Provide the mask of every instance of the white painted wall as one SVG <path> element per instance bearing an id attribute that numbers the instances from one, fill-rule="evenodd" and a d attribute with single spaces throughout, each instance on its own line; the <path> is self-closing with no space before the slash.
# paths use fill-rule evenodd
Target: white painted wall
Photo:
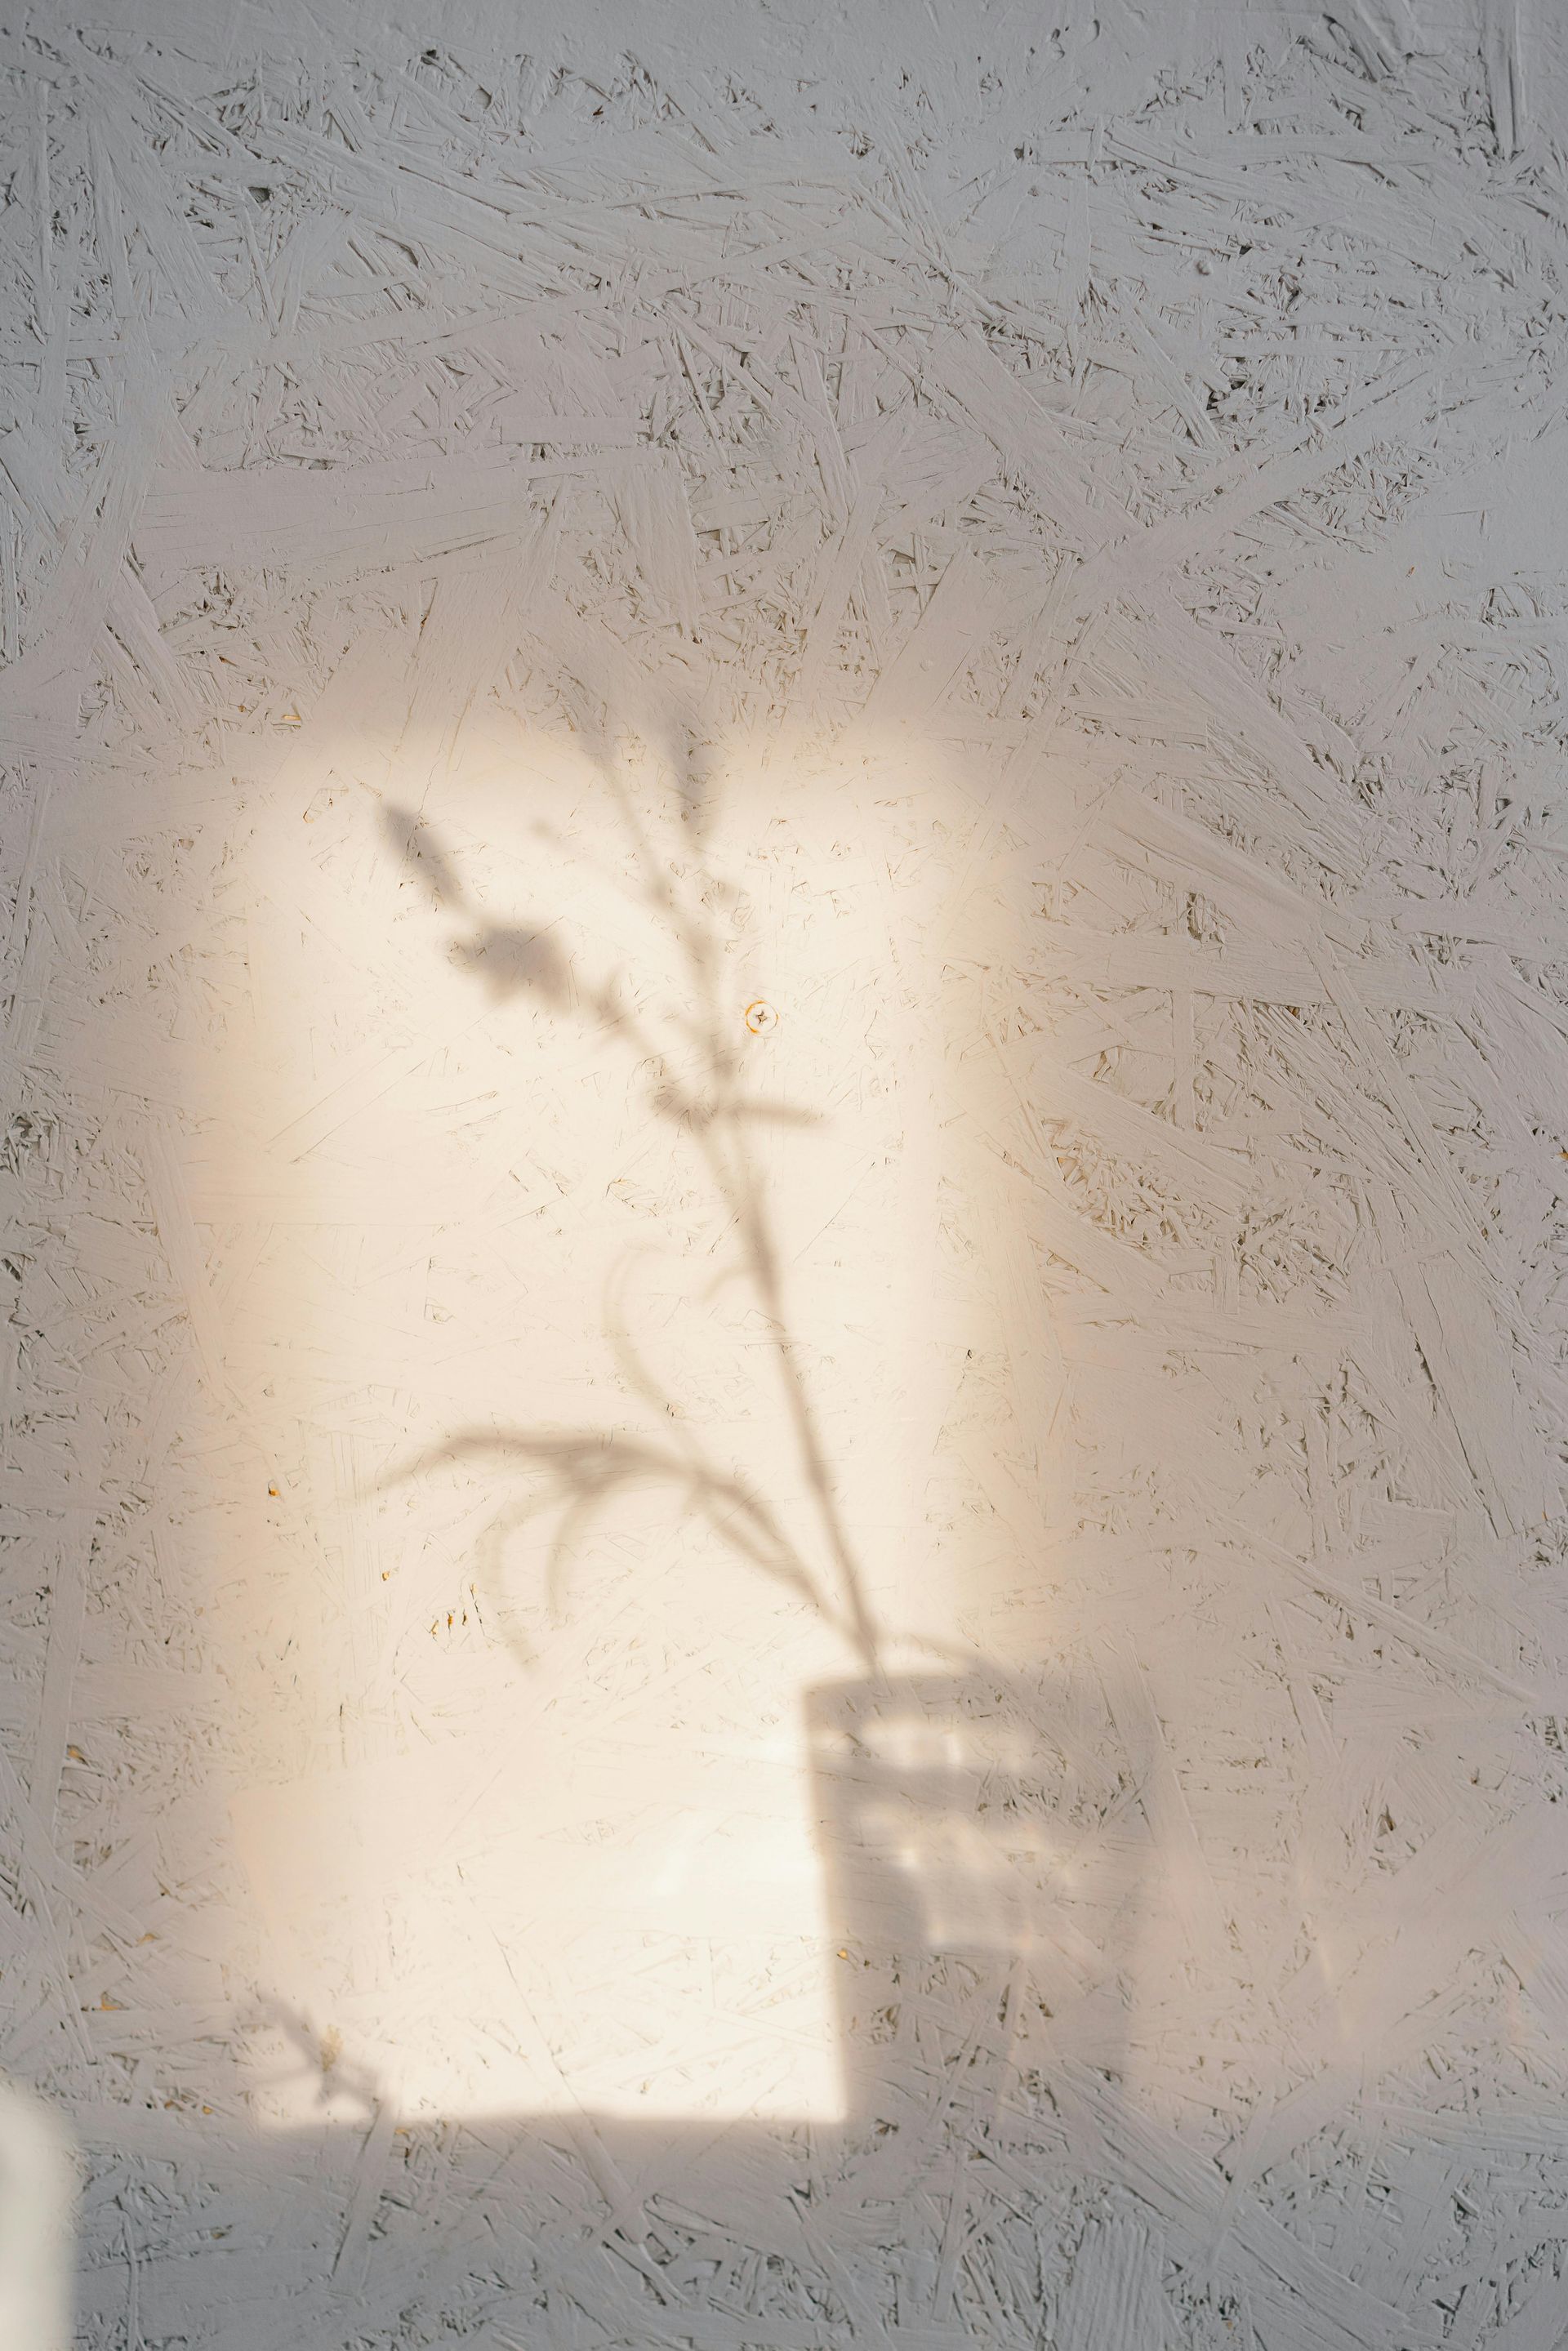
<path id="1" fill-rule="evenodd" d="M 80 2164 L 78 2327 L 93 2350 L 626 2349 L 1557 2351 L 1568 2140 L 1568 1603 L 1560 1569 L 1568 977 L 1559 678 L 1568 604 L 1566 45 L 1546 0 L 1336 0 L 1334 6 L 382 8 L 65 0 L 0 27 L 8 145 L 0 213 L 0 863 L 16 912 L 5 958 L 4 1969 L 7 2071 L 69 2120 Z"/>

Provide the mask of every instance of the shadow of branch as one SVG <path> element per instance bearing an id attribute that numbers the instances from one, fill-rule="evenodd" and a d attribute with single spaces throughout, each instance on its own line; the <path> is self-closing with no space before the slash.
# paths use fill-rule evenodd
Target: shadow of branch
<path id="1" fill-rule="evenodd" d="M 381 820 L 390 845 L 454 926 L 448 953 L 498 1003 L 530 999 L 551 1016 L 576 1015 L 646 1071 L 646 1112 L 688 1136 L 739 1249 L 739 1270 L 767 1338 L 795 1463 L 810 1504 L 824 1564 L 814 1569 L 773 1503 L 739 1472 L 718 1462 L 647 1364 L 616 1290 L 602 1312 L 604 1332 L 629 1388 L 654 1413 L 681 1427 L 674 1443 L 609 1426 L 564 1430 L 536 1423 L 497 1431 L 460 1431 L 393 1474 L 399 1482 L 461 1463 L 488 1459 L 531 1480 L 532 1494 L 498 1513 L 513 1527 L 549 1510 L 556 1515 L 544 1574 L 550 1609 L 563 1605 L 569 1562 L 612 1501 L 638 1488 L 661 1490 L 706 1520 L 738 1559 L 810 1605 L 850 1644 L 864 1670 L 876 1670 L 880 1640 L 785 1309 L 779 1248 L 751 1137 L 764 1126 L 808 1129 L 821 1123 L 815 1111 L 747 1092 L 714 907 L 734 906 L 736 896 L 706 860 L 715 808 L 712 781 L 690 747 L 674 762 L 686 862 L 662 857 L 612 754 L 603 752 L 598 768 L 631 847 L 642 902 L 669 931 L 685 979 L 685 1000 L 653 1015 L 639 1008 L 620 972 L 587 982 L 560 924 L 495 923 L 484 914 L 465 882 L 456 855 L 421 812 L 388 806 Z M 504 1591 L 491 1593 L 507 1622 Z M 498 1545 L 490 1573 L 501 1574 Z"/>

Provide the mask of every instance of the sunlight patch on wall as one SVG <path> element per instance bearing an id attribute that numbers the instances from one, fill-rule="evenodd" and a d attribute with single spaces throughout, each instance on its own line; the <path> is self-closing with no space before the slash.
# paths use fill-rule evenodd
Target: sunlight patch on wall
<path id="1" fill-rule="evenodd" d="M 390 2103 L 400 2112 L 836 2116 L 843 2108 L 831 1974 L 840 1934 L 823 1855 L 834 1801 L 806 1747 L 810 1692 L 926 1653 L 952 1613 L 923 1499 L 962 1323 L 936 1269 L 937 1134 L 945 1115 L 936 981 L 914 951 L 945 880 L 915 871 L 944 790 L 906 750 L 855 765 L 731 752 L 706 776 L 629 739 L 603 751 L 475 719 L 461 752 L 361 739 L 295 763 L 248 855 L 266 977 L 256 1061 L 227 1109 L 228 1160 L 190 1170 L 199 1217 L 276 1211 L 268 1237 L 225 1304 L 225 1357 L 271 1416 L 273 1548 L 234 1564 L 235 1641 L 248 1610 L 269 1661 L 255 1780 L 232 1803 L 236 1847 L 267 1929 L 277 2011 L 252 2049 L 267 2109 L 280 2121 Z M 335 867 L 329 913 L 310 877 Z"/>

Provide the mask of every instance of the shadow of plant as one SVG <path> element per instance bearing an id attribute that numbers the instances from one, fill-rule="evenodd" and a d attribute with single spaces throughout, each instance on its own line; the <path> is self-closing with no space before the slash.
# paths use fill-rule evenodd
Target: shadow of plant
<path id="1" fill-rule="evenodd" d="M 710 811 L 703 779 L 687 768 L 682 784 L 682 858 L 662 859 L 609 758 L 598 769 L 633 850 L 643 904 L 677 946 L 678 1001 L 636 1002 L 622 971 L 593 977 L 563 925 L 496 924 L 465 884 L 456 854 L 433 826 L 405 809 L 388 810 L 387 833 L 451 925 L 450 953 L 498 999 L 528 999 L 631 1063 L 647 1115 L 679 1130 L 734 1240 L 705 1299 L 738 1278 L 765 1334 L 788 1443 L 775 1480 L 762 1485 L 722 1455 L 648 1363 L 621 1279 L 601 1299 L 601 1329 L 625 1390 L 646 1409 L 644 1424 L 460 1428 L 394 1474 L 402 1480 L 458 1465 L 492 1467 L 515 1491 L 497 1510 L 482 1542 L 484 1583 L 516 1655 L 538 1665 L 507 1595 L 508 1541 L 519 1528 L 547 1524 L 542 1593 L 552 1612 L 565 1611 L 574 1562 L 613 1505 L 643 1491 L 702 1519 L 737 1562 L 811 1609 L 846 1645 L 850 1667 L 802 1693 L 809 1802 L 833 1952 L 832 1998 L 845 2102 L 844 2145 L 860 2194 L 873 2195 L 884 2171 L 894 2198 L 907 2179 L 912 2151 L 970 2116 L 977 2128 L 1047 2051 L 1057 2014 L 1071 2013 L 1078 2047 L 1113 2069 L 1121 2057 L 1116 1975 L 1135 1928 L 1137 1871 L 1124 1865 L 1115 1824 L 1137 1803 L 1142 1770 L 1128 1750 L 1118 1720 L 1118 1690 L 1103 1673 L 1010 1672 L 960 1640 L 899 1629 L 898 1652 L 919 1651 L 918 1672 L 900 1655 L 875 1618 L 810 1392 L 801 1341 L 787 1316 L 778 1235 L 758 1140 L 768 1128 L 821 1123 L 810 1111 L 756 1091 L 755 1032 L 726 966 L 733 896 L 703 849 Z M 961 2049 L 928 2112 L 904 2066 L 912 2018 L 924 2001 L 948 2017 Z M 685 2178 L 696 2158 L 672 2129 L 659 2144 Z M 1009 2107 L 1018 2126 L 1056 2127 L 1035 2112 L 1037 2091 Z M 786 1521 L 786 1489 L 810 1506 L 804 1535 Z M 618 2143 L 642 2146 L 633 2126 L 615 2124 Z M 783 2141 L 758 2140 L 789 2171 Z"/>
<path id="2" fill-rule="evenodd" d="M 397 1473 L 405 1479 L 444 1466 L 488 1460 L 531 1476 L 531 1493 L 497 1513 L 486 1548 L 493 1597 L 506 1609 L 498 1569 L 507 1533 L 547 1512 L 556 1514 L 545 1573 L 550 1607 L 563 1604 L 566 1563 L 611 1499 L 639 1487 L 664 1490 L 706 1520 L 737 1556 L 811 1605 L 850 1645 L 864 1672 L 877 1672 L 882 1644 L 804 1376 L 800 1343 L 787 1318 L 779 1252 L 751 1138 L 763 1126 L 812 1127 L 816 1113 L 752 1093 L 737 1031 L 751 1033 L 725 981 L 723 914 L 737 895 L 701 852 L 710 814 L 707 781 L 689 754 L 676 775 L 684 823 L 698 854 L 683 866 L 660 855 L 611 756 L 598 767 L 632 850 L 643 901 L 658 916 L 676 946 L 685 1000 L 657 1014 L 638 1006 L 622 973 L 587 980 L 559 926 L 494 923 L 478 907 L 452 852 L 421 813 L 392 805 L 382 814 L 388 841 L 454 924 L 449 953 L 498 1002 L 529 997 L 552 1015 L 585 1022 L 609 1050 L 630 1055 L 643 1081 L 648 1114 L 685 1131 L 734 1233 L 739 1271 L 766 1332 L 792 1452 L 816 1521 L 819 1557 L 789 1532 L 776 1506 L 732 1466 L 717 1460 L 700 1431 L 674 1416 L 673 1400 L 649 1367 L 613 1293 L 604 1302 L 603 1331 L 626 1384 L 678 1432 L 657 1439 L 614 1427 L 460 1430 Z"/>

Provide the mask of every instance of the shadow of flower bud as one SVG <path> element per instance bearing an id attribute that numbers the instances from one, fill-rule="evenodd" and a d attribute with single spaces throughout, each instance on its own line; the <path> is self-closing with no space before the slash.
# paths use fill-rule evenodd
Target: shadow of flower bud
<path id="1" fill-rule="evenodd" d="M 452 959 L 478 978 L 494 999 L 500 1002 L 525 992 L 532 992 L 554 1008 L 564 1008 L 570 1000 L 570 962 L 550 935 L 506 926 L 492 926 L 471 940 L 453 944 Z"/>

